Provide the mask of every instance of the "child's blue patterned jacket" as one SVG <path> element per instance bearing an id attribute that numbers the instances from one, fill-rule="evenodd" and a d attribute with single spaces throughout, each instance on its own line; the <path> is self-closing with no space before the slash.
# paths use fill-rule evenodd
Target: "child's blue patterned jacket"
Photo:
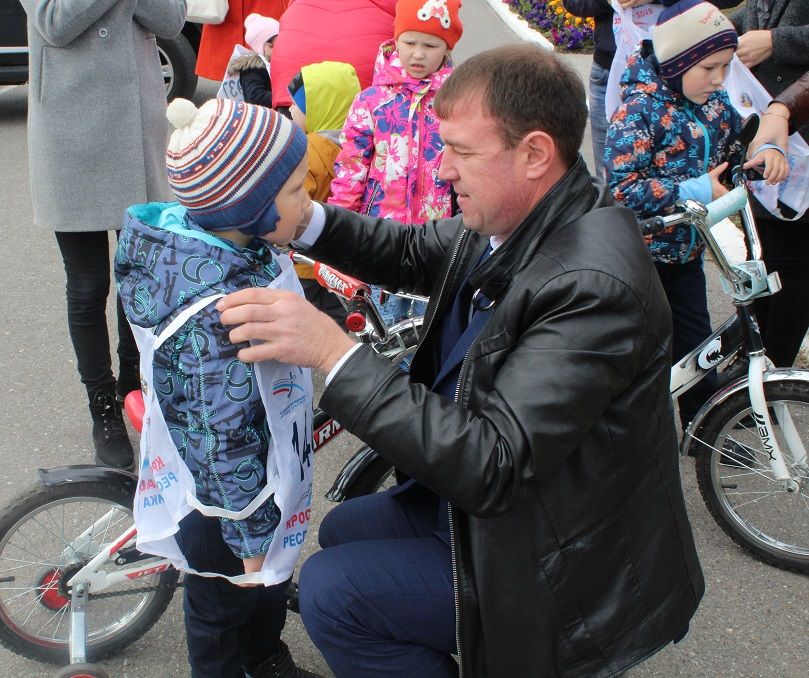
<path id="1" fill-rule="evenodd" d="M 607 134 L 604 160 L 607 181 L 616 199 L 636 212 L 640 219 L 672 212 L 676 201 L 689 198 L 705 203 L 711 200 L 709 171 L 726 160 L 732 161 L 741 149 L 737 141 L 742 121 L 723 88 L 712 94 L 704 105 L 695 104 L 668 86 L 657 72 L 650 41 L 645 41 L 629 57 L 620 85 L 622 104 L 613 115 Z M 684 263 L 700 255 L 704 248 L 694 228 L 687 226 L 675 226 L 646 240 L 653 259 L 657 262 L 673 264 Z"/>
<path id="2" fill-rule="evenodd" d="M 173 440 L 195 479 L 197 497 L 202 503 L 239 511 L 247 505 L 266 485 L 266 467 L 270 436 L 263 404 L 250 365 L 241 362 L 235 354 L 246 344 L 231 344 L 227 329 L 222 326 L 214 302 L 189 320 L 176 334 L 155 350 L 153 368 L 161 410 Z M 185 209 L 177 203 L 148 203 L 128 208 L 115 259 L 116 283 L 128 320 L 137 326 L 164 328 L 181 310 L 203 296 L 269 285 L 281 270 L 267 242 L 256 239 L 245 249 L 204 230 L 185 218 Z M 281 516 L 272 498 L 245 520 L 220 519 L 223 538 L 236 556 L 243 559 L 266 553 Z"/>

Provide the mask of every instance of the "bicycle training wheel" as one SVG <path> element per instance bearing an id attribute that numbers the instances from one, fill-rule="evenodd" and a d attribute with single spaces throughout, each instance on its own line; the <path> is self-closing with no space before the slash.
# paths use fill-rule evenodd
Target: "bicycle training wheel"
<path id="1" fill-rule="evenodd" d="M 806 457 L 795 459 L 788 449 L 783 426 L 787 411 L 804 450 L 809 450 L 809 384 L 797 381 L 764 383 L 765 396 L 777 439 L 791 477 L 798 485 L 798 492 L 789 492 L 781 487 L 768 463 L 769 457 L 753 424 L 748 392 L 744 390 L 731 397 L 708 414 L 694 437 L 702 446 L 696 457 L 696 473 L 701 494 L 710 512 L 725 533 L 760 560 L 780 568 L 809 574 L 809 464 Z"/>
<path id="2" fill-rule="evenodd" d="M 27 491 L 10 503 L 0 516 L 0 643 L 15 653 L 37 660 L 63 664 L 69 661 L 70 603 L 67 581 L 94 556 L 106 548 L 133 524 L 132 512 L 133 494 L 123 486 L 109 481 L 71 483 L 55 486 L 40 485 Z M 168 606 L 177 584 L 178 572 L 171 568 L 163 572 L 120 583 L 94 595 L 89 590 L 86 618 L 87 661 L 92 661 L 122 648 L 139 638 L 156 622 Z M 108 573 L 131 565 L 118 566 L 110 559 L 100 566 Z"/>

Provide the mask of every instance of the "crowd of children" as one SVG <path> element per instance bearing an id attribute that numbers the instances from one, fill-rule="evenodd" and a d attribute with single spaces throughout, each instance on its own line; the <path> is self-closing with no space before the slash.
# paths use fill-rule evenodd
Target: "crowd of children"
<path id="1" fill-rule="evenodd" d="M 244 21 L 247 47 L 237 47 L 224 75 L 219 97 L 199 107 L 178 99 L 168 109 L 174 127 L 167 153 L 168 180 L 179 202 L 136 205 L 128 210 L 116 257 L 117 287 L 141 350 L 141 377 L 148 387 L 141 457 L 142 473 L 150 473 L 150 454 L 171 457 L 185 479 L 174 496 L 168 482 L 152 484 L 165 494 L 165 513 L 155 515 L 136 504 L 140 548 L 169 557 L 187 572 L 184 607 L 190 660 L 194 676 L 312 676 L 296 667 L 280 637 L 285 618 L 285 592 L 298 551 L 281 552 L 279 545 L 290 505 L 299 506 L 311 497 L 311 459 L 302 439 L 311 433 L 311 386 L 307 370 L 278 363 L 251 367 L 239 360 L 213 302 L 230 291 L 251 286 L 277 287 L 304 295 L 340 322 L 343 310 L 311 280 L 311 271 L 293 269 L 274 247 L 289 244 L 312 199 L 409 224 L 450 217 L 456 209 L 450 184 L 437 178 L 443 150 L 432 100 L 452 71 L 451 51 L 462 36 L 459 0 L 398 0 L 392 38 L 380 44 L 372 85 L 362 91 L 353 65 L 329 60 L 304 66 L 289 84 L 291 107 L 271 110 L 272 51 L 280 23 L 253 13 Z M 621 79 L 622 102 L 606 133 L 603 158 L 607 181 L 615 197 L 643 218 L 672 211 L 675 201 L 690 197 L 706 203 L 727 191 L 721 173 L 736 159 L 741 121 L 721 85 L 739 39 L 733 27 L 713 5 L 699 0 L 678 0 L 662 11 L 652 41 L 637 46 Z M 675 359 L 710 334 L 701 245 L 690 227 L 674 227 L 646 241 L 673 310 Z M 425 310 L 393 296 L 380 307 L 388 324 Z M 708 393 L 693 392 L 679 404 L 686 424 Z M 772 146 L 764 149 L 767 165 L 783 167 L 784 152 Z M 284 404 L 277 403 L 278 384 L 283 384 Z"/>

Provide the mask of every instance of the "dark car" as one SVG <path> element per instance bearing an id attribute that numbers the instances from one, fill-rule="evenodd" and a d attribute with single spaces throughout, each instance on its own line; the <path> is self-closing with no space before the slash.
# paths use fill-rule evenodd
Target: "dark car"
<path id="1" fill-rule="evenodd" d="M 169 99 L 179 96 L 191 99 L 196 88 L 197 78 L 195 71 L 196 59 L 201 33 L 201 25 L 186 22 L 180 35 L 171 40 L 157 39 L 158 50 Z M 26 24 L 26 15 L 19 0 L 0 0 L 0 85 L 22 84 L 28 82 L 28 54 Z"/>

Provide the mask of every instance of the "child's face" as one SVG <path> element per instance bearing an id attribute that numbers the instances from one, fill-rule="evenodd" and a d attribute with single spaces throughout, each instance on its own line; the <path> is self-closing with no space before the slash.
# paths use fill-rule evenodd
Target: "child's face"
<path id="1" fill-rule="evenodd" d="M 305 132 L 307 131 L 306 124 L 306 114 L 293 102 L 290 106 L 290 114 L 293 122 Z"/>
<path id="2" fill-rule="evenodd" d="M 443 64 L 448 51 L 447 44 L 441 39 L 432 35 L 415 31 L 407 31 L 400 34 L 396 41 L 396 45 L 400 60 L 408 75 L 417 79 L 424 79 L 439 69 Z"/>
<path id="3" fill-rule="evenodd" d="M 266 41 L 263 47 L 263 54 L 267 61 L 271 61 L 272 53 L 276 37 L 274 37 L 267 41 Z"/>
<path id="4" fill-rule="evenodd" d="M 267 241 L 277 245 L 286 245 L 292 240 L 297 229 L 304 217 L 304 212 L 311 201 L 304 185 L 304 181 L 307 175 L 308 160 L 305 154 L 303 159 L 285 183 L 276 197 L 275 204 L 279 217 L 275 230 L 263 236 Z"/>
<path id="5" fill-rule="evenodd" d="M 710 55 L 692 67 L 683 74 L 682 83 L 683 95 L 691 101 L 697 104 L 705 104 L 710 96 L 722 87 L 727 70 L 734 53 L 732 47 Z"/>

